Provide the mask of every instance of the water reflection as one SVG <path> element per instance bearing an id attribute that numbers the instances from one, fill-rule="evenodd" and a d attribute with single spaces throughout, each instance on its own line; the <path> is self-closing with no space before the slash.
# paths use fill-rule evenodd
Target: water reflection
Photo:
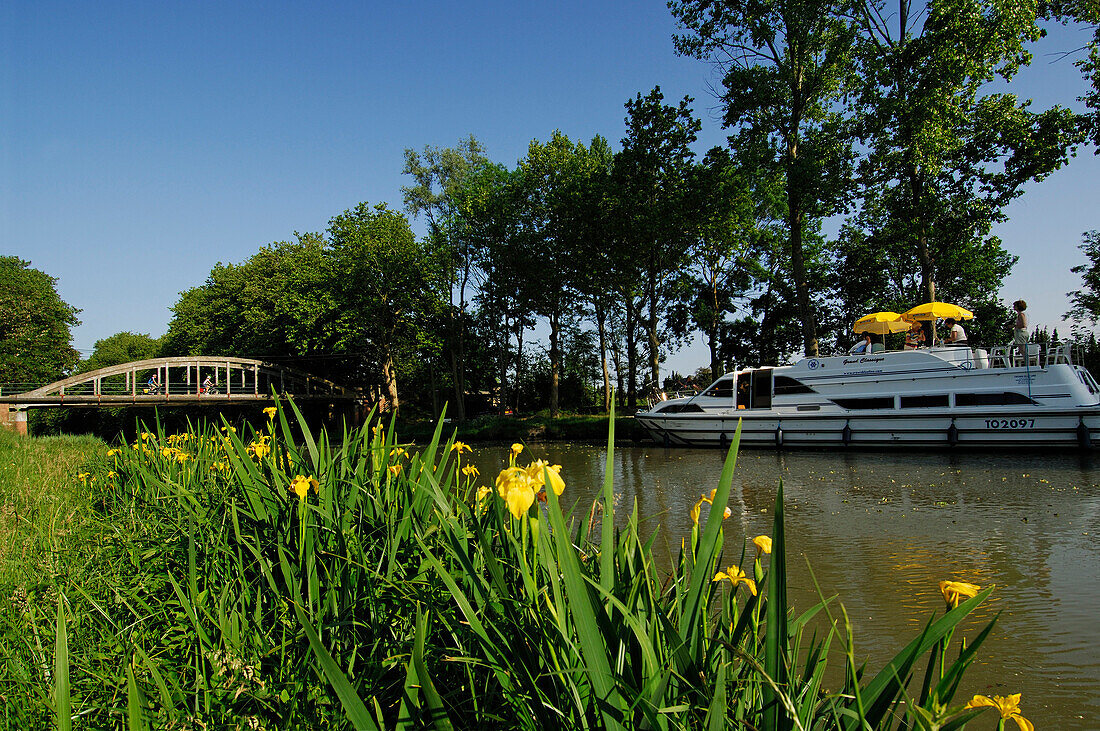
<path id="1" fill-rule="evenodd" d="M 782 479 L 785 487 L 791 603 L 798 610 L 817 601 L 814 577 L 826 596 L 839 593 L 854 627 L 857 651 L 877 669 L 944 604 L 936 585 L 943 578 L 998 588 L 964 628 L 969 635 L 1000 612 L 996 627 L 960 693 L 1004 694 L 1022 692 L 1025 715 L 1047 728 L 1082 728 L 1100 719 L 1100 632 L 1095 608 L 1100 596 L 1100 550 L 1093 539 L 1100 528 L 1100 467 L 1089 454 L 965 453 L 780 452 L 756 450 L 741 453 L 728 506 L 734 511 L 727 526 L 727 562 L 740 554 L 740 539 L 770 532 L 777 482 Z M 636 504 L 642 520 L 659 534 L 654 550 L 667 562 L 691 530 L 689 512 L 694 502 L 717 485 L 724 457 L 720 451 L 652 448 L 619 448 L 613 457 L 616 518 L 622 523 Z M 533 447 L 534 455 L 562 465 L 570 496 L 586 510 L 603 485 L 605 450 L 586 446 L 548 444 Z M 507 458 L 507 447 L 478 449 L 474 457 L 483 476 L 493 476 Z"/>

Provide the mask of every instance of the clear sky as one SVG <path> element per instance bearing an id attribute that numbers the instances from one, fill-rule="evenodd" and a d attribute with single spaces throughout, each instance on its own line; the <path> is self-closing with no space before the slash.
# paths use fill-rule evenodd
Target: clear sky
<path id="1" fill-rule="evenodd" d="M 547 140 L 555 128 L 580 141 L 601 133 L 617 145 L 624 131 L 624 101 L 659 84 L 670 103 L 689 93 L 703 122 L 699 153 L 726 139 L 717 119 L 713 70 L 705 63 L 676 56 L 670 39 L 676 25 L 663 2 L 395 2 L 266 3 L 32 2 L 10 0 L 0 5 L 0 253 L 19 256 L 56 278 L 62 299 L 83 310 L 74 345 L 88 355 L 96 340 L 124 330 L 162 335 L 180 291 L 202 284 L 215 262 L 242 262 L 265 244 L 302 232 L 323 230 L 331 217 L 363 200 L 401 208 L 403 149 L 453 145 L 473 133 L 495 160 L 514 166 L 532 139 Z M 1064 293 L 1079 286 L 1068 268 L 1083 261 L 1077 247 L 1085 230 L 1100 228 L 1100 159 L 1084 148 L 1073 162 L 1013 204 L 997 233 L 1020 260 L 1002 293 L 1006 301 L 1027 298 L 1033 323 L 1057 326 L 1068 305 Z M 1036 51 L 1036 64 L 1021 75 L 1015 91 L 1041 108 L 1058 103 L 1074 107 L 1085 87 L 1072 63 L 1049 55 L 1087 42 L 1085 32 L 1058 28 Z M 703 364 L 705 356 L 697 346 L 669 362 L 683 371 Z"/>

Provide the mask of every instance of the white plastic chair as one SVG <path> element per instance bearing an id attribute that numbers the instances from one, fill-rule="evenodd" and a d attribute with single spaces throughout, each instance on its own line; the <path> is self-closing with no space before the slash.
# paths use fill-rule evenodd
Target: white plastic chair
<path id="1" fill-rule="evenodd" d="M 1061 363 L 1066 364 L 1072 364 L 1072 346 L 1068 343 L 1064 343 L 1047 349 L 1045 361 L 1045 365 L 1057 364 Z"/>
<path id="2" fill-rule="evenodd" d="M 1015 346 L 1012 352 L 1013 364 L 1017 367 L 1029 366 L 1039 367 L 1040 351 L 1040 345 L 1037 343 L 1026 343 L 1026 358 L 1020 346 Z"/>

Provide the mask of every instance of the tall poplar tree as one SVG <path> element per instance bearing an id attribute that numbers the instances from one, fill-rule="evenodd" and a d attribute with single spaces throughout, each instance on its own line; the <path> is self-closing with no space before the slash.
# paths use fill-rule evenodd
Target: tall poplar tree
<path id="1" fill-rule="evenodd" d="M 847 16 L 848 0 L 670 0 L 669 7 L 685 32 L 674 39 L 678 53 L 714 62 L 723 73 L 721 97 L 725 125 L 735 131 L 737 147 L 753 151 L 764 174 L 775 170 L 783 176 L 785 187 L 789 262 L 802 329 L 804 351 L 808 355 L 818 354 L 817 320 L 807 273 L 807 250 L 803 239 L 814 221 L 841 211 L 845 203 L 851 154 L 838 104 L 854 70 L 854 30 Z"/>
<path id="2" fill-rule="evenodd" d="M 615 159 L 613 172 L 618 198 L 618 216 L 624 255 L 622 262 L 637 272 L 638 307 L 633 313 L 642 317 L 641 305 L 645 307 L 643 320 L 647 341 L 651 384 L 659 383 L 660 350 L 664 340 L 663 333 L 666 310 L 675 299 L 674 284 L 685 260 L 697 223 L 687 210 L 694 159 L 693 144 L 701 127 L 689 106 L 691 99 L 687 96 L 676 106 L 666 105 L 660 88 L 656 87 L 644 97 L 640 93 L 627 102 L 626 133 L 622 141 L 622 149 Z M 635 308 L 634 290 L 628 290 L 627 308 Z M 632 313 L 628 311 L 628 328 Z"/>
<path id="3" fill-rule="evenodd" d="M 860 287 L 861 296 L 880 295 L 888 300 L 937 300 L 937 282 L 944 284 L 950 297 L 974 308 L 992 308 L 1000 283 L 1014 261 L 989 234 L 994 224 L 1004 219 L 1003 208 L 1021 193 L 1024 183 L 1041 179 L 1066 162 L 1068 151 L 1082 139 L 1080 118 L 1059 106 L 1038 113 L 1012 94 L 988 90 L 994 78 L 1009 81 L 1031 58 L 1026 44 L 1040 39 L 1036 0 L 866 0 L 858 9 L 861 84 L 855 106 L 856 129 L 869 151 L 860 164 L 863 206 L 846 238 L 847 259 L 867 266 L 877 259 L 878 267 L 898 276 L 898 288 L 886 293 L 879 287 Z M 919 272 L 919 293 L 909 282 Z M 858 276 L 841 277 L 842 282 L 856 283 Z"/>
<path id="4" fill-rule="evenodd" d="M 445 314 L 447 325 L 447 350 L 453 385 L 452 415 L 459 420 L 465 419 L 466 333 L 468 295 L 479 253 L 476 248 L 477 238 L 471 237 L 463 227 L 464 219 L 456 208 L 456 197 L 469 180 L 490 164 L 481 143 L 471 135 L 453 148 L 426 146 L 421 152 L 406 148 L 404 173 L 413 177 L 414 185 L 402 187 L 406 210 L 415 218 L 424 215 L 433 247 L 445 255 L 449 305 Z"/>

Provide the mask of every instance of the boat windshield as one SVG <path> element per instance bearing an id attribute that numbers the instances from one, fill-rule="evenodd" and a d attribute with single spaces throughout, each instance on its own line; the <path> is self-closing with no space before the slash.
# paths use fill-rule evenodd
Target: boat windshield
<path id="1" fill-rule="evenodd" d="M 714 398 L 732 398 L 734 388 L 733 386 L 734 380 L 733 376 L 726 376 L 721 378 L 705 390 L 703 395 Z"/>

